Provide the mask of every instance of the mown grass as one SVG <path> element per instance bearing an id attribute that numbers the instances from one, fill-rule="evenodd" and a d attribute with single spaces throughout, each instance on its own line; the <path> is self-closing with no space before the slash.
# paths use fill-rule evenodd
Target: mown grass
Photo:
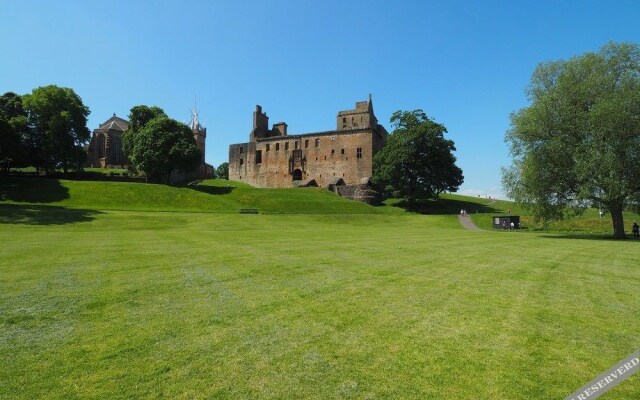
<path id="1" fill-rule="evenodd" d="M 347 201 L 320 189 L 265 190 L 225 181 L 205 181 L 194 187 L 3 178 L 0 190 L 0 399 L 96 399 L 163 398 L 286 399 L 290 398 L 417 399 L 485 398 L 496 399 L 563 398 L 640 347 L 638 241 L 603 240 L 601 236 L 571 236 L 536 232 L 464 231 L 455 217 L 462 205 L 476 218 L 488 217 L 502 205 L 452 195 L 404 213 L 406 206 L 393 201 L 381 208 Z M 640 398 L 640 377 L 635 375 L 605 396 L 611 399 Z M 262 215 L 238 215 L 239 208 L 258 208 Z"/>
<path id="2" fill-rule="evenodd" d="M 406 398 L 421 399 L 481 398 L 502 399 L 562 398 L 640 347 L 638 242 L 570 239 L 546 234 L 509 235 L 502 232 L 473 232 L 461 230 L 454 215 L 243 215 L 206 213 L 92 210 L 41 205 L 40 213 L 15 213 L 29 205 L 0 205 L 0 399 L 39 399 L 218 398 L 232 399 L 339 398 L 370 399 Z M 607 399 L 640 398 L 640 379 L 636 375 L 612 390 Z"/>

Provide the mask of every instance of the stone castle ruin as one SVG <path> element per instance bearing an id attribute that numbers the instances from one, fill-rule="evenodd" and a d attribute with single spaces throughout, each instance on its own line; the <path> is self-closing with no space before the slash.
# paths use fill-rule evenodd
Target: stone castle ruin
<path id="1" fill-rule="evenodd" d="M 269 188 L 280 187 L 315 186 L 325 187 L 337 192 L 353 192 L 365 190 L 372 174 L 373 157 L 384 145 L 388 133 L 374 115 L 371 95 L 367 101 L 357 102 L 354 110 L 339 111 L 336 119 L 337 125 L 335 130 L 311 133 L 289 135 L 286 122 L 275 123 L 270 130 L 267 116 L 258 104 L 253 115 L 253 128 L 249 136 L 249 142 L 229 146 L 229 179 L 245 182 L 253 186 Z M 355 188 L 347 190 L 350 185 Z"/>

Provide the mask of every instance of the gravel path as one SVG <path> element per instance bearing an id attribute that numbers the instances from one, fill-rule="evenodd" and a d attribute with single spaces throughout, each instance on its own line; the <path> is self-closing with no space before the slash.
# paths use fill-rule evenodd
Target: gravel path
<path id="1" fill-rule="evenodd" d="M 465 229 L 475 231 L 481 231 L 481 229 L 476 226 L 470 218 L 471 217 L 466 216 L 458 215 L 458 218 L 461 224 Z"/>

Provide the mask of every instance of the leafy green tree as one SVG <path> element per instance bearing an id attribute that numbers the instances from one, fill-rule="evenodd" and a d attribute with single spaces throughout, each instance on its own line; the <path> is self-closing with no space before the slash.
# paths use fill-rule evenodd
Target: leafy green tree
<path id="1" fill-rule="evenodd" d="M 503 184 L 508 195 L 531 209 L 537 218 L 543 220 L 560 219 L 583 212 L 586 207 L 595 206 L 607 209 L 611 214 L 615 238 L 625 238 L 623 211 L 627 205 L 637 207 L 640 202 L 640 49 L 637 45 L 609 43 L 594 53 L 588 53 L 566 60 L 542 63 L 534 71 L 527 93 L 531 105 L 511 114 L 511 127 L 506 136 L 506 141 L 510 144 L 513 161 L 511 168 L 503 170 Z"/>
<path id="2" fill-rule="evenodd" d="M 190 171 L 198 167 L 202 156 L 197 146 L 191 129 L 186 125 L 170 118 L 158 107 L 136 106 L 131 109 L 129 129 L 125 133 L 125 149 L 132 164 L 137 170 L 145 173 L 151 181 L 159 181 L 163 179 L 170 184 L 171 173 L 175 170 Z"/>
<path id="3" fill-rule="evenodd" d="M 168 117 L 164 111 L 160 107 L 154 106 L 150 107 L 145 105 L 139 105 L 133 107 L 130 111 L 129 119 L 129 124 L 130 130 L 137 131 L 144 127 L 149 122 L 153 119 L 159 117 Z"/>
<path id="4" fill-rule="evenodd" d="M 215 174 L 218 179 L 229 179 L 229 163 L 227 162 L 222 162 L 216 169 Z"/>
<path id="5" fill-rule="evenodd" d="M 394 131 L 388 136 L 387 141 L 383 149 L 375 155 L 373 182 L 395 197 L 404 197 L 411 203 L 414 199 L 437 197 L 444 191 L 456 191 L 463 182 L 462 170 L 455 164 L 456 158 L 452 152 L 456 150 L 453 141 L 445 139 L 444 135 L 447 131 L 444 125 L 434 122 L 420 109 L 412 111 L 397 111 L 391 116 L 391 121 Z"/>
<path id="6" fill-rule="evenodd" d="M 23 165 L 24 161 L 24 148 L 22 143 L 22 139 L 26 126 L 26 115 L 22 106 L 22 97 L 12 92 L 8 92 L 0 97 L 0 168 L 6 172 L 11 165 Z"/>
<path id="7" fill-rule="evenodd" d="M 62 167 L 65 173 L 71 168 L 81 168 L 86 156 L 83 149 L 90 137 L 90 132 L 87 126 L 87 117 L 90 112 L 81 99 L 71 88 L 65 88 L 52 85 L 34 89 L 31 94 L 25 95 L 22 102 L 26 115 L 26 133 L 24 141 L 33 163 L 37 169 L 44 168 L 46 172 L 55 167 Z"/>

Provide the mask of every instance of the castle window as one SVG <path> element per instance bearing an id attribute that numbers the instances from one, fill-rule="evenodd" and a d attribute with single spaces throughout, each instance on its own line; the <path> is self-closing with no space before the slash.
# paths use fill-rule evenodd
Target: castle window
<path id="1" fill-rule="evenodd" d="M 344 148 L 342 149 L 341 150 L 341 154 L 345 154 L 345 152 Z"/>
<path id="2" fill-rule="evenodd" d="M 243 147 L 240 147 L 239 149 L 239 153 L 242 154 L 243 154 Z"/>
<path id="3" fill-rule="evenodd" d="M 357 148 L 356 155 L 357 158 L 360 159 L 362 158 L 362 148 Z"/>
<path id="4" fill-rule="evenodd" d="M 297 141 L 294 142 L 295 148 L 297 151 L 299 148 L 299 144 L 301 144 Z"/>
<path id="5" fill-rule="evenodd" d="M 315 147 L 318 148 L 320 144 L 320 140 L 321 139 L 317 138 L 315 140 Z"/>
<path id="6" fill-rule="evenodd" d="M 267 152 L 270 151 L 270 144 L 266 144 L 266 150 Z"/>
<path id="7" fill-rule="evenodd" d="M 240 166 L 242 166 L 244 163 L 243 159 L 241 158 L 239 161 Z"/>
<path id="8" fill-rule="evenodd" d="M 285 142 L 285 151 L 289 150 L 289 142 Z"/>
<path id="9" fill-rule="evenodd" d="M 279 151 L 280 147 L 280 145 L 281 144 L 277 143 L 275 145 L 275 150 L 278 151 Z"/>
<path id="10" fill-rule="evenodd" d="M 309 140 L 305 140 L 305 148 L 308 148 L 309 146 Z"/>
<path id="11" fill-rule="evenodd" d="M 331 155 L 334 155 L 335 154 L 335 150 L 333 148 L 331 151 Z"/>
<path id="12" fill-rule="evenodd" d="M 257 164 L 261 164 L 262 162 L 262 151 L 260 150 L 256 150 L 255 157 L 255 163 Z"/>

